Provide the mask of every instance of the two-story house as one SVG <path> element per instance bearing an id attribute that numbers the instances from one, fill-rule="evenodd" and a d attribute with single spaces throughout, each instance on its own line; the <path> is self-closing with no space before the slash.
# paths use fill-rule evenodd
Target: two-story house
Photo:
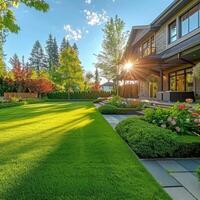
<path id="1" fill-rule="evenodd" d="M 139 98 L 153 98 L 166 101 L 179 101 L 200 96 L 200 81 L 193 77 L 193 69 L 200 63 L 200 0 L 175 0 L 172 4 L 161 13 L 150 25 L 140 26 L 136 26 L 132 28 L 124 56 L 124 61 L 134 63 L 134 67 L 132 71 L 132 75 L 139 83 Z"/>

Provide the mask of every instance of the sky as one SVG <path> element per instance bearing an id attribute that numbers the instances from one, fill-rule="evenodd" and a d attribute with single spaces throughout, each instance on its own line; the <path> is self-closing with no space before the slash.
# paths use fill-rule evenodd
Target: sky
<path id="1" fill-rule="evenodd" d="M 46 13 L 39 12 L 33 9 L 21 6 L 15 10 L 15 15 L 18 23 L 21 29 L 18 34 L 9 34 L 4 48 L 6 55 L 7 64 L 10 57 L 16 52 L 20 57 L 25 56 L 25 60 L 28 59 L 35 41 L 39 40 L 44 47 L 49 34 L 51 33 L 56 38 L 59 46 L 64 36 L 72 43 L 76 42 L 79 49 L 79 55 L 82 65 L 86 71 L 94 71 L 94 64 L 96 60 L 95 53 L 96 55 L 100 51 L 103 38 L 103 34 L 102 29 L 109 18 L 113 17 L 117 14 L 125 23 L 125 31 L 130 31 L 132 26 L 149 24 L 174 0 L 47 0 L 50 6 L 50 10 Z"/>

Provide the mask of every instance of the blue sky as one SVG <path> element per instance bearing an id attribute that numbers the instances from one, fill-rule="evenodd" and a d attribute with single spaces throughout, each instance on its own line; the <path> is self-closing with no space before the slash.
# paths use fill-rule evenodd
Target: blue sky
<path id="1" fill-rule="evenodd" d="M 21 57 L 23 54 L 27 60 L 28 59 L 33 45 L 36 40 L 39 40 L 44 46 L 49 34 L 49 33 L 53 34 L 57 39 L 59 45 L 63 37 L 68 37 L 71 43 L 76 42 L 79 49 L 79 55 L 83 66 L 86 71 L 93 71 L 94 69 L 95 56 L 101 49 L 101 44 L 103 37 L 102 29 L 107 18 L 115 16 L 117 14 L 126 24 L 125 30 L 131 30 L 132 25 L 143 25 L 148 24 L 164 10 L 173 0 L 48 0 L 50 5 L 50 9 L 48 13 L 41 13 L 32 9 L 22 6 L 15 10 L 17 21 L 21 28 L 20 32 L 17 34 L 9 34 L 5 47 L 5 52 L 7 55 L 7 61 L 15 52 Z"/>

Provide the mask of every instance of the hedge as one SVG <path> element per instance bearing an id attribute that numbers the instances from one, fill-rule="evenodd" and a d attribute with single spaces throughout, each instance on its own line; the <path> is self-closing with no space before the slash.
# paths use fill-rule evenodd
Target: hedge
<path id="1" fill-rule="evenodd" d="M 70 93 L 69 97 L 68 94 L 69 93 L 63 92 L 56 92 L 50 93 L 46 96 L 50 99 L 64 99 L 68 100 L 66 99 L 74 100 L 78 99 L 87 100 L 92 100 L 96 99 L 100 97 L 108 97 L 112 96 L 112 93 L 108 92 L 98 91 L 87 92 L 83 91 L 84 92 L 78 92 Z"/>
<path id="2" fill-rule="evenodd" d="M 6 108 L 19 106 L 28 104 L 32 104 L 39 103 L 47 101 L 45 100 L 34 99 L 36 100 L 29 99 L 31 100 L 27 100 L 18 102 L 10 102 L 0 103 L 0 109 Z"/>
<path id="3" fill-rule="evenodd" d="M 103 114 L 135 114 L 139 115 L 138 111 L 140 110 L 137 108 L 120 108 L 112 105 L 106 104 L 98 108 L 99 112 Z"/>
<path id="4" fill-rule="evenodd" d="M 163 158 L 178 157 L 182 158 L 187 157 L 198 157 L 200 154 L 200 141 L 198 136 L 194 136 L 197 140 L 193 142 L 184 140 L 182 140 L 180 136 L 170 130 L 164 129 L 157 126 L 149 123 L 143 120 L 138 117 L 131 117 L 121 122 L 117 125 L 116 130 L 119 134 L 128 144 L 133 150 L 140 158 Z"/>

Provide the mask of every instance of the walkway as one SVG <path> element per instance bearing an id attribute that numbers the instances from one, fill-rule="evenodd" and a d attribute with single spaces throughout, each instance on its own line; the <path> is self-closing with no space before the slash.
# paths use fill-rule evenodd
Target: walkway
<path id="1" fill-rule="evenodd" d="M 200 183 L 198 180 L 197 173 L 196 175 L 196 170 L 200 164 L 200 159 L 172 159 L 168 160 L 141 160 L 144 165 L 159 183 L 168 193 L 174 200 L 200 200 Z"/>

